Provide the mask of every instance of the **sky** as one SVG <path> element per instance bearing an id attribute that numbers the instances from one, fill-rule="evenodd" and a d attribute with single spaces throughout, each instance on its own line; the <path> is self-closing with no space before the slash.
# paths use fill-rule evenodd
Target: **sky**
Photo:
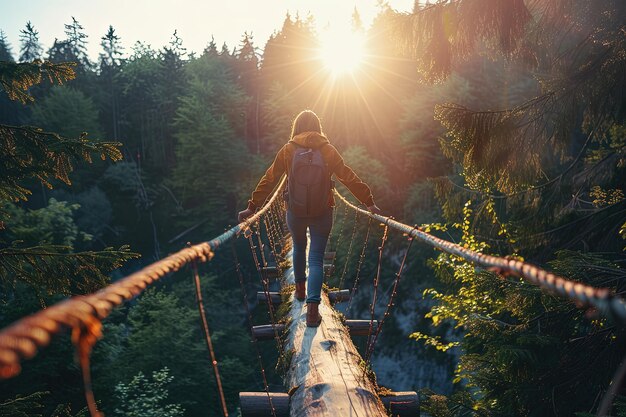
<path id="1" fill-rule="evenodd" d="M 132 45 L 138 40 L 149 44 L 156 50 L 168 44 L 175 29 L 188 51 L 201 52 L 213 36 L 219 48 L 225 42 L 231 50 L 239 44 L 245 31 L 252 34 L 255 46 L 263 48 L 272 33 L 280 29 L 287 13 L 313 16 L 319 27 L 349 25 L 352 13 L 356 5 L 366 28 L 377 13 L 379 0 L 225 0 L 219 1 L 203 0 L 0 0 L 0 26 L 12 47 L 13 54 L 17 59 L 20 44 L 19 39 L 20 32 L 29 20 L 39 33 L 40 40 L 46 52 L 56 38 L 65 39 L 64 24 L 71 22 L 73 15 L 84 28 L 88 36 L 89 55 L 95 61 L 100 51 L 100 40 L 111 24 L 121 38 L 126 54 L 130 53 Z M 411 11 L 414 0 L 387 0 L 389 6 L 399 11 Z"/>

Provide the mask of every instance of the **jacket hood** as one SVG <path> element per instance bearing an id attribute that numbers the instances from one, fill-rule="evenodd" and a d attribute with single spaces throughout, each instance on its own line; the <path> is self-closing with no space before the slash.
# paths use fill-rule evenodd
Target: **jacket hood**
<path id="1" fill-rule="evenodd" d="M 329 143 L 328 139 L 323 135 L 317 132 L 303 132 L 293 137 L 288 143 L 294 143 L 298 145 L 303 147 L 317 149 L 324 145 Z"/>

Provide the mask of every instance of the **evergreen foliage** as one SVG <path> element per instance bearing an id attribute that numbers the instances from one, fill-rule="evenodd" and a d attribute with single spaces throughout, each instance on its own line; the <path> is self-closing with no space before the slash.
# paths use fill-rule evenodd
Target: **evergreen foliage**
<path id="1" fill-rule="evenodd" d="M 188 227 L 193 225 L 190 221 L 196 222 L 201 218 L 208 218 L 207 230 L 217 230 L 232 219 L 226 214 L 235 211 L 235 199 L 245 171 L 246 148 L 243 139 L 235 133 L 234 125 L 241 125 L 240 109 L 245 105 L 246 101 L 244 94 L 234 82 L 230 68 L 221 56 L 215 57 L 204 55 L 186 65 L 186 69 L 190 85 L 189 94 L 181 97 L 174 124 L 178 141 L 176 152 L 178 164 L 172 173 L 173 184 L 180 194 L 187 215 L 192 215 L 182 220 L 183 225 Z"/>
<path id="2" fill-rule="evenodd" d="M 76 139 L 68 139 L 57 134 L 26 126 L 22 127 L 0 125 L 0 147 L 3 151 L 0 161 L 3 175 L 0 179 L 0 199 L 12 201 L 26 200 L 31 193 L 28 189 L 21 185 L 26 179 L 35 179 L 52 189 L 50 182 L 52 178 L 71 184 L 69 175 L 73 169 L 73 164 L 79 161 L 91 162 L 91 154 L 97 154 L 102 159 L 108 158 L 114 160 L 121 159 L 121 154 L 116 143 L 106 142 L 91 142 L 85 134 Z"/>
<path id="3" fill-rule="evenodd" d="M 71 87 L 65 87 L 53 86 L 45 97 L 37 102 L 32 108 L 31 121 L 33 125 L 40 126 L 43 130 L 56 132 L 59 136 L 74 138 L 87 135 L 83 132 L 89 132 L 89 136 L 97 140 L 101 139 L 103 136 L 98 118 L 98 112 L 92 100 L 87 97 L 84 93 Z M 121 157 L 118 153 L 117 160 Z"/>
<path id="4" fill-rule="evenodd" d="M 122 57 L 123 53 L 123 48 L 121 45 L 121 38 L 115 33 L 115 29 L 110 25 L 105 35 L 101 39 L 101 46 L 104 52 L 100 54 L 100 68 L 102 72 L 105 67 L 118 67 L 123 61 Z"/>
<path id="5" fill-rule="evenodd" d="M 107 272 L 131 257 L 125 243 L 145 255 L 113 276 L 128 273 L 189 241 L 207 240 L 231 223 L 276 150 L 288 140 L 292 117 L 305 107 L 321 115 L 325 133 L 357 173 L 373 186 L 375 198 L 384 211 L 407 223 L 434 222 L 424 228 L 483 252 L 524 257 L 568 277 L 623 294 L 624 200 L 626 131 L 623 112 L 625 76 L 623 25 L 626 5 L 619 0 L 591 4 L 584 1 L 456 0 L 425 4 L 416 1 L 414 13 L 400 15 L 383 3 L 371 27 L 365 29 L 356 9 L 352 25 L 367 35 L 368 56 L 361 69 L 346 77 L 331 78 L 317 54 L 320 43 L 313 18 L 288 15 L 260 52 L 247 32 L 235 48 L 210 41 L 200 57 L 187 52 L 177 31 L 163 48 L 137 42 L 125 57 L 121 39 L 111 26 L 101 39 L 98 69 L 88 61 L 84 28 L 74 19 L 66 27 L 66 39 L 55 41 L 43 63 L 36 30 L 28 23 L 22 33 L 19 64 L 15 64 L 5 40 L 0 47 L 8 59 L 0 64 L 0 85 L 14 102 L 0 111 L 0 195 L 4 230 L 0 231 L 1 325 L 6 324 L 64 296 L 93 290 L 108 281 Z M 414 246 L 402 281 L 393 316 L 389 317 L 372 365 L 398 363 L 403 375 L 417 362 L 424 365 L 406 380 L 426 387 L 424 408 L 433 416 L 583 415 L 594 410 L 623 354 L 623 329 L 518 280 L 479 270 L 457 258 Z M 204 415 L 218 412 L 213 380 L 197 322 L 193 291 L 183 270 L 110 317 L 92 359 L 96 397 L 106 413 L 146 415 L 170 402 L 173 415 Z M 210 263 L 214 271 L 202 281 L 229 408 L 235 409 L 237 391 L 262 389 L 234 286 L 231 260 L 221 254 Z M 23 413 L 51 414 L 59 403 L 79 410 L 83 405 L 78 371 L 72 363 L 72 348 L 63 340 L 29 363 L 19 378 L 0 385 L 0 406 Z M 347 261 L 346 286 L 350 286 L 368 224 L 338 212 L 331 242 L 340 267 Z M 368 310 L 370 281 L 383 229 L 373 223 L 352 315 Z M 407 240 L 392 236 L 385 249 L 380 288 L 388 288 Z M 123 162 L 104 161 L 70 175 L 74 167 L 96 155 Z M 55 84 L 70 82 L 71 88 L 35 86 L 47 78 Z M 263 352 L 266 371 L 274 361 L 273 352 Z M 244 275 L 256 276 L 254 267 L 244 260 Z M 87 138 L 110 137 L 122 145 Z M 389 370 L 391 388 L 400 375 Z M 151 394 L 131 402 L 144 388 Z"/>
<path id="6" fill-rule="evenodd" d="M 13 57 L 10 44 L 9 44 L 5 34 L 4 31 L 0 30 L 0 61 L 4 61 L 13 62 L 15 61 Z"/>
<path id="7" fill-rule="evenodd" d="M 275 81 L 269 88 L 265 95 L 267 97 L 263 103 L 263 114 L 262 118 L 264 135 L 263 140 L 263 148 L 270 153 L 278 151 L 290 134 L 293 119 L 298 113 L 298 104 L 293 94 L 290 94 L 283 84 L 279 81 Z"/>
<path id="8" fill-rule="evenodd" d="M 102 159 L 119 160 L 121 156 L 118 143 L 90 141 L 84 132 L 75 140 L 34 127 L 0 124 L 0 147 L 2 151 L 0 175 L 0 281 L 3 308 L 0 316 L 3 327 L 18 318 L 28 314 L 52 301 L 58 300 L 51 296 L 82 294 L 95 291 L 108 283 L 110 270 L 120 268 L 127 260 L 138 257 L 124 246 L 117 250 L 113 249 L 74 251 L 77 246 L 86 246 L 91 237 L 77 228 L 72 217 L 76 206 L 50 199 L 48 206 L 35 210 L 29 210 L 14 204 L 19 201 L 26 201 L 32 193 L 32 184 L 40 183 L 51 188 L 53 179 L 70 184 L 69 175 L 75 163 L 91 161 L 92 155 L 99 155 Z M 10 400 L 2 404 L 3 409 L 22 414 L 39 411 L 43 392 L 49 390 L 59 376 L 77 375 L 71 368 L 71 356 L 68 348 L 50 352 L 53 358 L 58 358 L 61 362 L 48 361 L 34 372 L 30 369 L 23 372 L 25 380 L 31 382 L 14 384 L 10 387 L 3 387 L 2 391 Z M 52 82 L 60 84 L 75 77 L 72 63 L 53 64 L 36 59 L 29 63 L 0 62 L 0 82 L 9 99 L 25 103 L 34 99 L 28 93 L 29 88 L 41 82 L 44 75 Z M 46 398 L 45 409 L 52 411 L 52 416 L 71 415 L 71 408 L 63 399 L 74 402 L 76 393 L 75 388 L 61 389 L 55 399 Z M 37 375 L 39 371 L 47 377 L 42 379 Z"/>
<path id="9" fill-rule="evenodd" d="M 37 59 L 41 59 L 43 49 L 39 41 L 39 33 L 29 21 L 24 29 L 20 31 L 20 41 L 21 41 L 19 62 L 31 62 Z"/>
<path id="10" fill-rule="evenodd" d="M 101 251 L 74 252 L 73 248 L 84 246 L 91 240 L 91 236 L 79 230 L 72 217 L 73 212 L 80 207 L 50 199 L 48 206 L 40 209 L 28 211 L 13 205 L 7 205 L 3 211 L 9 216 L 4 225 L 5 229 L 0 235 L 0 243 L 4 246 L 0 250 L 0 283 L 4 299 L 11 299 L 15 286 L 19 283 L 25 283 L 40 294 L 64 294 L 69 295 L 89 293 L 99 289 L 109 281 L 108 272 L 122 266 L 128 260 L 138 256 L 126 247 L 116 250 L 111 247 Z M 53 275 L 62 279 L 50 279 Z"/>
<path id="11" fill-rule="evenodd" d="M 172 382 L 173 377 L 169 375 L 168 367 L 164 367 L 163 369 L 153 372 L 149 381 L 141 371 L 127 384 L 119 383 L 115 388 L 116 401 L 120 407 L 115 409 L 114 415 L 122 417 L 180 417 L 184 415 L 184 409 L 178 404 L 171 404 L 165 403 L 169 395 L 166 387 Z"/>
<path id="12" fill-rule="evenodd" d="M 87 40 L 88 36 L 84 31 L 84 27 L 78 22 L 76 18 L 72 16 L 72 22 L 69 24 L 65 24 L 66 45 L 67 51 L 73 59 L 69 59 L 69 61 L 78 62 L 79 67 L 90 68 L 92 64 L 89 59 L 87 51 Z"/>
<path id="13" fill-rule="evenodd" d="M 626 174 L 619 162 L 624 149 L 610 139 L 623 123 L 623 86 L 624 66 L 623 22 L 626 11 L 620 2 L 604 2 L 601 10 L 591 10 L 584 2 L 519 2 L 502 2 L 460 1 L 418 6 L 412 15 L 388 14 L 401 49 L 418 59 L 418 70 L 425 80 L 442 82 L 460 64 L 479 51 L 504 57 L 505 71 L 523 80 L 520 67 L 538 79 L 538 85 L 528 84 L 501 109 L 483 92 L 469 90 L 469 101 L 455 95 L 460 102 L 437 104 L 434 115 L 447 131 L 441 142 L 443 154 L 453 162 L 459 175 L 433 181 L 448 225 L 430 226 L 458 238 L 463 245 L 478 251 L 529 257 L 548 264 L 558 273 L 591 285 L 608 287 L 623 295 L 618 238 L 625 203 L 620 190 Z M 437 301 L 427 315 L 434 325 L 455 325 L 460 343 L 450 334 L 443 338 L 416 331 L 413 337 L 441 350 L 461 347 L 456 375 L 460 393 L 447 397 L 429 392 L 426 410 L 437 416 L 478 415 L 568 416 L 581 411 L 593 411 L 625 352 L 621 344 L 623 331 L 608 321 L 584 314 L 566 301 L 556 299 L 516 279 L 500 279 L 491 273 L 475 271 L 475 267 L 453 256 L 439 255 L 432 265 L 443 286 L 426 290 L 424 295 Z M 503 97 L 492 79 L 490 90 Z M 470 83 L 481 77 L 466 71 Z M 599 164 L 596 154 L 606 158 Z"/>
<path id="14" fill-rule="evenodd" d="M 45 61 L 36 60 L 31 63 L 21 63 L 17 64 L 6 61 L 0 61 L 0 84 L 5 92 L 11 100 L 17 100 L 23 103 L 34 101 L 33 97 L 28 94 L 27 90 L 31 87 L 41 82 L 45 76 L 52 83 L 62 84 L 67 81 L 72 79 L 76 76 L 73 69 L 74 63 L 62 63 L 56 64 Z"/>

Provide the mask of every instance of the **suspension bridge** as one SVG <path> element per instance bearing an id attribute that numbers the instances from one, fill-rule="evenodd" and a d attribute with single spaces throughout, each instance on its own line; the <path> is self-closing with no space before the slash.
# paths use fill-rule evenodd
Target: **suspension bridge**
<path id="1" fill-rule="evenodd" d="M 359 256 L 351 289 L 343 289 L 347 264 L 341 270 L 339 290 L 323 293 L 320 308 L 323 323 L 317 328 L 307 328 L 305 322 L 305 305 L 293 297 L 293 273 L 286 263 L 290 258 L 290 242 L 284 218 L 284 208 L 280 198 L 285 182 L 284 177 L 264 206 L 251 217 L 211 240 L 187 247 L 128 276 L 113 283 L 93 294 L 72 297 L 20 320 L 0 331 L 0 379 L 8 379 L 20 374 L 22 361 L 30 359 L 49 344 L 57 333 L 70 329 L 82 372 L 87 404 L 92 417 L 100 416 L 91 387 L 89 359 L 93 346 L 102 336 L 102 321 L 117 307 L 139 295 L 149 286 L 187 265 L 192 271 L 201 323 L 215 376 L 222 413 L 228 417 L 228 409 L 222 388 L 218 359 L 215 355 L 201 290 L 197 264 L 208 262 L 228 244 L 239 238 L 247 240 L 263 290 L 255 298 L 268 308 L 270 324 L 252 327 L 252 312 L 237 253 L 231 244 L 253 344 L 261 370 L 264 392 L 240 392 L 240 405 L 242 416 L 388 416 L 419 416 L 419 400 L 416 392 L 392 392 L 380 390 L 368 372 L 368 364 L 386 319 L 391 314 L 398 287 L 411 245 L 418 241 L 504 276 L 517 276 L 549 293 L 569 299 L 579 308 L 590 308 L 622 325 L 626 324 L 626 302 L 608 289 L 588 286 L 551 273 L 527 262 L 479 253 L 388 217 L 371 213 L 354 205 L 335 190 L 335 194 L 345 209 L 354 211 L 355 221 L 348 253 L 353 251 L 354 233 L 358 219 L 366 220 L 368 228 Z M 333 307 L 334 302 L 349 301 L 348 312 L 359 285 L 360 272 L 370 236 L 370 227 L 376 221 L 385 227 L 380 243 L 369 318 L 360 320 L 344 319 Z M 409 237 L 409 241 L 391 288 L 390 300 L 383 314 L 376 318 L 375 307 L 385 243 L 390 233 L 401 233 Z M 270 391 L 258 343 L 264 340 L 274 340 L 285 371 L 285 393 Z M 621 375 L 619 369 L 597 415 L 607 410 L 618 390 Z M 353 337 L 366 337 L 365 350 L 361 356 L 352 341 Z M 325 269 L 328 275 L 335 269 L 333 253 L 327 253 Z M 275 277 L 283 287 L 280 292 L 270 292 L 270 281 Z M 260 236 L 264 226 L 267 245 Z"/>

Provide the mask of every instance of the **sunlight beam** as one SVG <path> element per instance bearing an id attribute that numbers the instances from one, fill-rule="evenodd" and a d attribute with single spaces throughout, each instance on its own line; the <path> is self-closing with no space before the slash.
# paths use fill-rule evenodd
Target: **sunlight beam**
<path id="1" fill-rule="evenodd" d="M 357 69 L 363 63 L 365 54 L 365 38 L 363 33 L 352 31 L 349 27 L 339 26 L 337 27 L 329 27 L 320 34 L 320 47 L 319 56 L 327 69 L 334 75 L 340 75 L 344 73 L 351 73 Z"/>

